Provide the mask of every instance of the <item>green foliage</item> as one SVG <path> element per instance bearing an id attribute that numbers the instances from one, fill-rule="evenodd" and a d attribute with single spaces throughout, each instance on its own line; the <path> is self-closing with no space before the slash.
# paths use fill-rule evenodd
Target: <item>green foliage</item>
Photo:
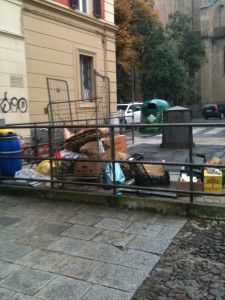
<path id="1" fill-rule="evenodd" d="M 169 40 L 172 40 L 176 42 L 180 42 L 182 41 L 185 34 L 187 32 L 191 31 L 191 27 L 190 26 L 191 22 L 191 18 L 184 14 L 178 11 L 173 14 L 171 14 L 170 13 L 168 22 L 166 26 L 166 34 Z"/>
<path id="2" fill-rule="evenodd" d="M 116 43 L 117 63 L 123 71 L 117 78 L 117 91 L 118 99 L 121 100 L 127 99 L 129 101 L 131 98 L 131 71 L 132 67 L 135 67 L 137 76 L 136 81 L 136 89 L 135 93 L 136 99 L 142 100 L 141 84 L 143 64 L 142 57 L 144 49 L 144 37 L 150 35 L 153 29 L 159 22 L 158 17 L 150 6 L 142 0 L 115 0 L 115 21 L 118 26 L 118 30 L 116 36 Z"/>
<path id="3" fill-rule="evenodd" d="M 117 78 L 117 90 L 118 98 L 124 101 L 131 99 L 131 70 L 134 65 L 137 74 L 135 95 L 137 99 L 158 97 L 167 100 L 171 100 L 175 103 L 190 103 L 198 98 L 196 91 L 195 74 L 199 70 L 206 60 L 206 52 L 203 42 L 191 31 L 191 18 L 181 12 L 177 12 L 173 15 L 169 15 L 169 20 L 165 30 L 159 21 L 158 17 L 147 1 L 140 0 L 115 0 L 115 19 L 118 26 L 118 30 L 116 38 L 117 63 L 122 71 Z"/>
<path id="4" fill-rule="evenodd" d="M 149 99 L 154 98 L 155 95 L 158 98 L 165 99 L 169 101 L 173 101 L 178 98 L 184 98 L 187 92 L 187 85 L 186 81 L 187 77 L 185 68 L 179 60 L 176 53 L 173 48 L 169 45 L 164 43 L 157 46 L 149 52 L 147 50 L 144 56 L 144 62 L 145 70 L 143 76 L 142 86 L 145 99 Z"/>
<path id="5" fill-rule="evenodd" d="M 206 53 L 204 44 L 199 40 L 195 34 L 189 31 L 184 35 L 184 38 L 182 42 L 179 46 L 179 57 L 184 63 L 189 72 L 189 76 L 194 76 L 195 72 L 199 70 L 201 67 L 206 61 Z"/>
<path id="6" fill-rule="evenodd" d="M 144 37 L 144 51 L 146 54 L 151 52 L 152 50 L 153 49 L 159 45 L 165 43 L 165 37 L 164 30 L 161 24 L 160 25 L 156 27 L 152 30 L 151 34 Z"/>
<path id="7" fill-rule="evenodd" d="M 145 38 L 143 67 L 144 66 L 142 86 L 144 96 L 148 98 L 153 96 L 160 97 L 167 100 L 173 100 L 174 103 L 183 103 L 190 104 L 199 97 L 196 92 L 195 78 L 194 80 L 195 74 L 206 61 L 206 54 L 204 45 L 200 39 L 191 31 L 190 25 L 191 19 L 187 16 L 177 11 L 175 14 L 169 16 L 169 20 L 164 33 L 160 27 Z"/>
<path id="8" fill-rule="evenodd" d="M 166 35 L 169 42 L 175 44 L 178 50 L 178 54 L 179 58 L 184 64 L 190 76 L 194 77 L 196 70 L 197 72 L 206 61 L 206 54 L 205 47 L 203 43 L 192 31 L 190 26 L 191 20 L 188 16 L 180 12 L 177 12 L 173 15 L 169 15 L 169 19 L 168 23 L 166 27 Z"/>

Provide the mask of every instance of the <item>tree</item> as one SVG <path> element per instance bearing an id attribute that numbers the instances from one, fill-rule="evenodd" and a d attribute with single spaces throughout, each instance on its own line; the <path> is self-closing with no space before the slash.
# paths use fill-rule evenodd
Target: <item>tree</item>
<path id="1" fill-rule="evenodd" d="M 177 11 L 173 14 L 171 14 L 170 13 L 168 22 L 166 26 L 166 32 L 168 40 L 173 41 L 176 43 L 182 42 L 186 33 L 187 32 L 191 31 L 190 24 L 191 20 L 192 19 L 185 14 L 184 14 L 178 11 Z"/>
<path id="2" fill-rule="evenodd" d="M 190 25 L 191 19 L 186 15 L 180 12 L 177 12 L 173 15 L 169 15 L 169 19 L 168 23 L 166 27 L 166 31 L 168 42 L 175 44 L 177 46 L 179 59 L 182 60 L 188 72 L 190 77 L 194 77 L 195 74 L 201 67 L 206 61 L 206 54 L 205 47 L 203 43 L 195 34 L 191 29 Z"/>
<path id="3" fill-rule="evenodd" d="M 118 29 L 116 37 L 117 61 L 117 93 L 119 98 L 125 101 L 131 99 L 131 73 L 132 67 L 135 67 L 138 77 L 136 81 L 136 98 L 140 99 L 152 97 L 156 95 L 166 100 L 173 99 L 174 103 L 190 102 L 196 99 L 196 88 L 195 75 L 206 60 L 206 52 L 203 42 L 192 32 L 190 24 L 191 18 L 184 14 L 179 12 L 169 16 L 169 20 L 165 30 L 162 26 L 157 15 L 152 8 L 151 4 L 142 0 L 115 0 L 115 18 Z"/>
<path id="4" fill-rule="evenodd" d="M 166 27 L 165 32 L 159 28 L 153 33 L 145 38 L 145 52 L 143 62 L 144 60 L 144 68 L 142 86 L 144 94 L 147 97 L 155 95 L 163 97 L 167 100 L 172 99 L 174 103 L 187 103 L 191 104 L 196 97 L 196 90 L 195 75 L 206 60 L 205 56 L 206 54 L 204 45 L 200 39 L 191 31 L 190 22 L 190 18 L 184 14 L 177 12 L 175 14 L 169 16 L 169 21 Z"/>
<path id="5" fill-rule="evenodd" d="M 204 44 L 198 39 L 196 35 L 195 35 L 191 32 L 186 32 L 186 33 L 182 42 L 179 46 L 179 58 L 183 61 L 188 71 L 190 77 L 194 77 L 196 72 L 197 72 L 206 61 L 206 53 Z"/>
<path id="6" fill-rule="evenodd" d="M 168 100 L 169 101 L 174 101 L 174 104 L 177 104 L 176 99 L 185 97 L 187 90 L 187 76 L 185 68 L 179 60 L 176 52 L 171 45 L 164 43 L 153 48 L 152 51 L 148 52 L 144 55 L 144 60 L 145 70 L 143 76 L 142 86 L 145 99 L 151 99 L 155 97 Z"/>
<path id="7" fill-rule="evenodd" d="M 153 28 L 159 24 L 159 20 L 153 9 L 149 5 L 142 0 L 115 0 L 115 22 L 118 27 L 118 30 L 116 36 L 117 69 L 117 90 L 118 98 L 124 101 L 131 99 L 131 73 L 132 67 L 135 67 L 137 76 L 136 81 L 136 98 L 141 100 L 142 98 L 141 84 L 143 64 L 142 56 L 144 51 L 144 40 L 145 36 L 150 35 Z"/>

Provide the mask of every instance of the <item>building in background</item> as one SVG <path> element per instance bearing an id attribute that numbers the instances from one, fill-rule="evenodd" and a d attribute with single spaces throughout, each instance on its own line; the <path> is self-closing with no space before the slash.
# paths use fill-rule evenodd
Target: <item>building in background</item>
<path id="1" fill-rule="evenodd" d="M 189 15 L 192 19 L 192 27 L 194 31 L 199 31 L 200 29 L 200 14 L 201 0 L 155 0 L 154 3 L 154 9 L 158 11 L 161 22 L 165 25 L 168 21 L 168 18 L 169 14 L 173 14 L 177 11 L 180 11 L 185 14 Z"/>
<path id="2" fill-rule="evenodd" d="M 113 0 L 1 0 L 0 7 L 1 24 L 0 29 L 0 54 L 1 72 L 4 76 L 0 80 L 0 99 L 4 98 L 5 92 L 12 109 L 3 112 L 4 104 L 1 100 L 0 109 L 0 119 L 4 119 L 6 123 L 45 122 L 49 120 L 48 108 L 53 109 L 54 119 L 62 120 L 68 117 L 75 119 L 85 119 L 89 120 L 96 117 L 96 98 L 101 102 L 98 107 L 101 107 L 100 117 L 108 117 L 111 111 L 116 111 L 116 71 L 115 40 L 114 9 Z M 49 107 L 49 99 L 65 102 L 69 100 L 74 103 L 66 107 L 67 111 L 59 105 L 55 111 L 53 106 Z M 21 104 L 23 109 L 27 112 L 21 111 Z M 11 99 L 16 98 L 17 102 Z"/>
<path id="3" fill-rule="evenodd" d="M 164 25 L 167 23 L 169 14 L 172 14 L 177 11 L 180 11 L 188 15 L 192 18 L 192 25 L 193 31 L 195 31 L 205 43 L 208 62 L 202 67 L 196 78 L 197 78 L 196 86 L 200 94 L 201 100 L 201 104 L 208 103 L 225 103 L 225 0 L 154 0 L 154 9 L 158 11 L 161 20 Z"/>
<path id="4" fill-rule="evenodd" d="M 207 56 L 208 61 L 201 70 L 201 97 L 203 103 L 225 103 L 225 0 L 213 0 L 209 1 L 204 0 L 202 4 L 201 9 L 201 38 L 203 39 L 206 46 Z"/>

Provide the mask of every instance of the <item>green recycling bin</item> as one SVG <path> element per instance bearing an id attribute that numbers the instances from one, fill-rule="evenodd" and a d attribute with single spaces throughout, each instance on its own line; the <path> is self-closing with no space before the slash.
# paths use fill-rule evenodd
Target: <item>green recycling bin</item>
<path id="1" fill-rule="evenodd" d="M 163 110 L 170 108 L 170 106 L 168 102 L 164 100 L 160 99 L 153 99 L 151 100 L 145 100 L 142 106 L 141 111 L 141 115 L 142 123 L 145 124 L 162 124 L 163 122 Z M 149 126 L 147 127 L 142 127 L 140 128 L 140 132 L 145 132 L 158 133 L 162 132 L 162 127 L 153 126 Z"/>

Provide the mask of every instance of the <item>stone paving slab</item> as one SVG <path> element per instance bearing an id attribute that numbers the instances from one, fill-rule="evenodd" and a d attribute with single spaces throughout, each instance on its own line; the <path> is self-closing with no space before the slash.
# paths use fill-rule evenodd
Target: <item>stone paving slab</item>
<path id="1" fill-rule="evenodd" d="M 127 210 L 120 210 L 114 209 L 110 211 L 106 211 L 100 214 L 101 217 L 117 219 L 126 220 L 134 214 L 131 211 Z"/>
<path id="2" fill-rule="evenodd" d="M 91 242 L 86 241 L 82 240 L 75 239 L 71 238 L 63 237 L 54 242 L 46 249 L 56 251 L 73 255 L 78 255 L 81 251 L 83 248 L 91 246 Z"/>
<path id="3" fill-rule="evenodd" d="M 6 277 L 12 273 L 13 273 L 21 268 L 21 267 L 22 266 L 18 265 L 8 262 L 0 260 L 0 280 Z"/>
<path id="4" fill-rule="evenodd" d="M 127 247 L 133 249 L 131 248 L 136 249 L 141 251 L 145 251 L 150 253 L 159 254 L 163 254 L 170 244 L 171 243 L 171 239 L 165 239 L 155 238 L 143 236 L 137 236 L 129 243 L 128 243 Z"/>
<path id="5" fill-rule="evenodd" d="M 46 286 L 39 292 L 36 295 L 37 298 L 40 297 L 40 299 L 51 300 L 79 300 L 92 286 L 92 284 L 90 283 L 79 280 L 73 279 L 67 277 L 61 276 L 59 276 L 49 284 Z"/>
<path id="6" fill-rule="evenodd" d="M 157 218 L 156 219 L 154 223 L 156 225 L 163 225 L 176 227 L 176 225 L 179 229 L 182 223 L 184 225 L 186 222 L 186 218 L 177 216 L 175 217 L 171 216 L 167 216 L 163 215 L 165 216 L 160 216 Z"/>
<path id="7" fill-rule="evenodd" d="M 132 293 L 120 291 L 115 289 L 110 288 L 99 285 L 94 285 L 87 293 L 83 298 L 82 296 L 82 300 L 127 300 L 131 299 L 132 295 Z"/>
<path id="8" fill-rule="evenodd" d="M 83 225 L 92 226 L 100 222 L 103 218 L 102 216 L 93 216 L 81 214 L 77 214 L 66 222 L 74 224 L 79 224 Z"/>
<path id="9" fill-rule="evenodd" d="M 15 262 L 19 265 L 26 266 L 32 268 L 34 268 L 40 270 L 47 271 L 56 264 L 61 261 L 65 259 L 66 259 L 67 255 L 62 253 L 55 252 L 43 249 L 35 249 L 35 250 L 25 255 Z"/>
<path id="10" fill-rule="evenodd" d="M 159 234 L 158 233 L 162 231 L 164 226 L 160 225 L 147 224 L 139 222 L 134 222 L 129 228 L 125 230 L 125 232 L 130 233 L 146 236 L 155 237 Z"/>
<path id="11" fill-rule="evenodd" d="M 108 245 L 100 243 L 91 242 L 89 246 L 89 247 L 84 248 L 79 254 L 79 256 L 86 258 L 93 259 L 99 261 L 111 263 L 116 262 L 121 255 L 122 257 L 122 251 L 116 247 L 112 246 L 113 245 Z"/>
<path id="12" fill-rule="evenodd" d="M 20 221 L 20 218 L 16 217 L 11 217 L 4 216 L 0 217 L 0 226 L 4 227 L 15 224 L 16 223 Z"/>
<path id="13" fill-rule="evenodd" d="M 44 233 L 40 233 L 37 231 L 34 232 L 32 232 L 26 235 L 24 235 L 15 240 L 16 243 L 25 245 L 30 246 L 34 248 L 38 248 L 43 249 L 50 245 L 53 242 L 59 239 L 57 235 L 55 235 Z"/>
<path id="14" fill-rule="evenodd" d="M 160 257 L 151 253 L 143 252 L 144 251 L 139 251 L 132 249 L 130 249 L 125 252 L 123 252 L 123 254 L 116 263 L 119 265 L 126 266 L 132 268 L 138 269 L 140 270 L 147 271 L 153 268 L 156 264 L 159 261 Z"/>
<path id="15" fill-rule="evenodd" d="M 25 231 L 23 229 L 23 228 L 11 226 L 6 228 L 5 227 L 1 230 L 0 239 L 0 244 L 2 243 L 13 242 L 17 240 L 17 239 L 21 237 L 21 238 L 24 237 Z M 28 229 L 26 231 L 28 232 L 32 231 L 28 226 Z"/>
<path id="16" fill-rule="evenodd" d="M 141 222 L 147 224 L 156 224 L 157 221 L 160 216 L 154 215 L 150 213 L 142 212 L 138 212 L 140 213 L 135 213 L 130 216 L 128 220 L 132 222 Z"/>
<path id="17" fill-rule="evenodd" d="M 0 287 L 0 299 L 3 300 L 9 299 L 9 298 L 15 294 L 15 292 L 11 290 L 3 288 Z"/>
<path id="18" fill-rule="evenodd" d="M 6 278 L 0 281 L 0 286 L 6 288 L 26 294 L 32 296 L 35 294 L 42 288 L 56 277 L 56 275 L 48 272 L 33 269 L 24 267 L 23 269 L 17 271 Z"/>
<path id="19" fill-rule="evenodd" d="M 132 223 L 128 221 L 124 220 L 115 219 L 109 218 L 105 218 L 97 224 L 96 223 L 95 227 L 106 229 L 108 229 L 110 230 L 122 232 L 129 227 Z"/>
<path id="20" fill-rule="evenodd" d="M 74 278 L 83 280 L 87 280 L 97 269 L 101 267 L 103 263 L 98 261 L 91 260 L 78 257 L 69 256 L 62 260 L 53 267 L 52 267 L 50 271 L 59 274 Z"/>
<path id="21" fill-rule="evenodd" d="M 28 247 L 16 244 L 10 243 L 0 244 L 0 260 L 11 262 L 13 262 L 24 255 L 32 251 L 33 249 L 30 247 Z"/>
<path id="22" fill-rule="evenodd" d="M 171 239 L 175 236 L 177 235 L 180 230 L 180 228 L 176 226 L 174 228 L 173 224 L 172 226 L 167 226 L 161 230 L 159 234 L 158 235 L 159 238 L 164 239 Z"/>
<path id="23" fill-rule="evenodd" d="M 96 206 L 82 205 L 67 202 L 40 200 L 28 198 L 0 197 L 0 206 L 4 212 L 0 216 L 0 300 L 23 300 L 129 300 L 146 277 L 159 261 L 161 256 L 170 244 L 173 238 L 186 222 L 186 218 L 167 216 L 140 211 Z"/>
<path id="24" fill-rule="evenodd" d="M 13 294 L 15 295 L 11 297 L 10 300 L 39 300 L 38 298 L 34 297 L 19 293 L 15 293 L 17 294 Z"/>
<path id="25" fill-rule="evenodd" d="M 109 230 L 104 230 L 98 236 L 94 237 L 92 241 L 101 243 L 106 244 L 110 244 L 120 248 L 124 248 L 130 240 L 132 240 L 135 236 L 136 235 L 127 233 L 121 232 L 117 232 Z"/>
<path id="26" fill-rule="evenodd" d="M 68 229 L 64 231 L 61 235 L 78 239 L 86 240 L 90 240 L 91 239 L 102 232 L 102 230 L 100 229 L 88 226 L 81 225 L 77 224 L 75 224 Z"/>
<path id="27" fill-rule="evenodd" d="M 117 265 L 111 264 L 104 264 L 101 268 L 96 271 L 94 275 L 89 278 L 89 281 L 98 284 L 106 286 L 125 291 L 130 292 L 135 292 L 138 287 L 148 275 L 148 271 L 144 271 Z"/>

